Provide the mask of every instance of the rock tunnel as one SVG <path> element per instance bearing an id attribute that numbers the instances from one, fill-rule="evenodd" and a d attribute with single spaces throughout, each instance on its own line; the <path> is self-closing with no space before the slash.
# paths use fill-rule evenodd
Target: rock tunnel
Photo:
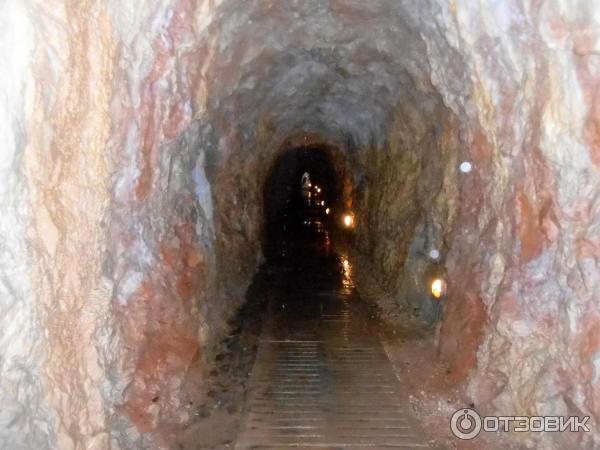
<path id="1" fill-rule="evenodd" d="M 307 201 L 321 210 L 321 219 L 324 223 L 328 219 L 331 228 L 331 218 L 340 216 L 344 211 L 342 199 L 342 184 L 332 162 L 331 150 L 327 148 L 308 146 L 283 150 L 272 166 L 263 189 L 264 216 L 262 225 L 263 253 L 267 258 L 274 257 L 287 249 L 281 248 L 281 240 L 285 241 L 302 234 L 299 228 L 294 229 L 294 225 L 303 225 L 305 212 L 303 207 Z"/>
<path id="2" fill-rule="evenodd" d="M 352 211 L 355 226 L 342 240 L 353 260 L 356 286 L 362 298 L 378 307 L 386 328 L 401 330 L 408 316 L 416 331 L 401 342 L 432 355 L 427 366 L 441 368 L 444 389 L 418 384 L 412 394 L 419 407 L 437 411 L 430 427 L 450 431 L 450 391 L 459 396 L 454 409 L 470 406 L 487 416 L 589 416 L 589 433 L 503 433 L 501 445 L 492 432 L 479 447 L 451 437 L 439 441 L 451 448 L 597 448 L 600 444 L 600 274 L 600 10 L 594 1 L 290 0 L 134 0 L 7 0 L 0 2 L 0 200 L 0 448 L 14 450 L 173 449 L 184 431 L 199 449 L 208 436 L 189 427 L 208 395 L 210 374 L 223 339 L 232 334 L 231 324 L 253 290 L 253 280 L 268 260 L 268 243 L 298 171 L 308 171 L 321 181 L 335 224 L 343 212 Z M 432 300 L 426 280 L 434 270 L 448 282 L 443 302 Z"/>

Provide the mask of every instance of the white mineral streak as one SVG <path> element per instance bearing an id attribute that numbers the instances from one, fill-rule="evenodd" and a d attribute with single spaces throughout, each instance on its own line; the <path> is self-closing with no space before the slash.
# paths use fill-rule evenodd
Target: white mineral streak
<path id="1" fill-rule="evenodd" d="M 44 378 L 41 366 L 47 354 L 42 343 L 43 331 L 36 322 L 35 307 L 36 298 L 33 294 L 27 256 L 26 231 L 29 208 L 22 168 L 23 148 L 26 141 L 25 120 L 25 85 L 29 76 L 28 65 L 33 45 L 33 31 L 22 2 L 16 0 L 0 2 L 0 52 L 3 62 L 0 68 L 0 264 L 0 448 L 20 450 L 36 448 L 43 450 L 53 448 L 53 427 L 49 420 L 49 412 L 43 398 Z"/>

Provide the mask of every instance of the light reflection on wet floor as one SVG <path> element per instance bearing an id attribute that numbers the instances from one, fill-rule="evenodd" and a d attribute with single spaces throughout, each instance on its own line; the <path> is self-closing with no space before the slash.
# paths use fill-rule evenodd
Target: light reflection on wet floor
<path id="1" fill-rule="evenodd" d="M 273 270 L 273 283 L 278 286 L 274 297 L 269 306 L 251 382 L 251 388 L 246 407 L 242 430 L 235 448 L 327 448 L 334 449 L 357 448 L 427 448 L 421 433 L 410 414 L 408 404 L 378 338 L 376 325 L 364 304 L 360 302 L 352 280 L 353 268 L 348 256 L 334 254 L 324 239 L 311 245 L 299 244 L 299 250 L 293 257 L 288 253 L 285 260 Z"/>

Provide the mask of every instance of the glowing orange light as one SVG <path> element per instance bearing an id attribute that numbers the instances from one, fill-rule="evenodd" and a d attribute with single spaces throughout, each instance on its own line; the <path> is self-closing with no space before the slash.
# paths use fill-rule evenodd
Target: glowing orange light
<path id="1" fill-rule="evenodd" d="M 354 219 L 352 215 L 350 214 L 345 214 L 343 217 L 343 223 L 346 228 L 350 228 L 352 227 L 354 223 Z"/>
<path id="2" fill-rule="evenodd" d="M 352 266 L 347 257 L 343 256 L 342 256 L 343 278 L 342 283 L 344 287 L 349 288 L 347 287 L 352 287 L 353 283 L 351 278 L 352 272 Z"/>
<path id="3" fill-rule="evenodd" d="M 324 206 L 325 204 L 325 202 L 323 201 L 321 201 L 321 206 Z"/>
<path id="4" fill-rule="evenodd" d="M 330 213 L 330 208 L 326 208 L 325 213 L 328 214 Z"/>
<path id="5" fill-rule="evenodd" d="M 439 299 L 446 293 L 447 284 L 446 284 L 445 280 L 438 278 L 432 282 L 431 287 L 431 294 L 432 294 L 434 298 Z"/>
<path id="6" fill-rule="evenodd" d="M 317 186 L 317 192 L 321 193 L 319 192 L 321 192 L 321 188 L 318 188 Z"/>

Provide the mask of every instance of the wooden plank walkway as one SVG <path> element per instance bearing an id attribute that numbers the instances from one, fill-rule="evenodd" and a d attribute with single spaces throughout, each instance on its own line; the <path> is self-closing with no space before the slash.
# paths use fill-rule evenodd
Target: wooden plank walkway
<path id="1" fill-rule="evenodd" d="M 301 302 L 288 302 L 284 294 L 270 305 L 251 380 L 251 386 L 241 430 L 235 448 L 239 450 L 252 449 L 377 449 L 402 448 L 406 449 L 429 448 L 409 409 L 408 403 L 375 331 L 372 321 L 368 321 L 351 284 L 348 280 L 340 286 L 318 291 L 307 289 Z"/>

